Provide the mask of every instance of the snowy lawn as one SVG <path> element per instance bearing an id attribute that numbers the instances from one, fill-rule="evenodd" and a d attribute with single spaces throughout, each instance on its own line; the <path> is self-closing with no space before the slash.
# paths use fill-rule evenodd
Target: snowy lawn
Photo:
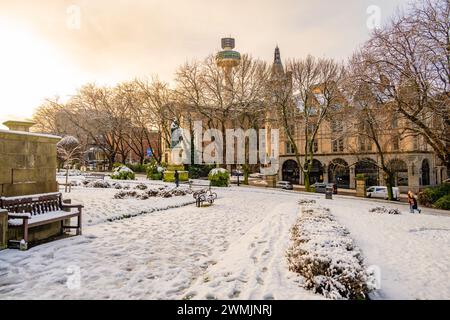
<path id="1" fill-rule="evenodd" d="M 285 254 L 289 239 L 289 230 L 298 213 L 298 195 L 275 192 L 269 193 L 257 190 L 228 188 L 217 190 L 219 197 L 212 207 L 198 208 L 193 205 L 162 211 L 157 211 L 131 218 L 110 222 L 101 222 L 113 208 L 117 214 L 127 206 L 120 207 L 120 202 L 111 200 L 113 189 L 76 189 L 69 195 L 73 200 L 83 199 L 88 214 L 99 223 L 85 226 L 83 236 L 56 241 L 35 247 L 25 252 L 7 250 L 0 253 L 0 298 L 44 298 L 107 299 L 111 298 L 126 299 L 142 298 L 151 299 L 202 298 L 218 297 L 231 298 L 314 298 L 314 296 L 298 287 L 295 274 L 290 274 L 287 270 Z M 214 272 L 208 268 L 224 264 L 234 267 L 226 270 L 227 286 L 223 285 L 219 292 L 208 285 L 205 291 L 189 288 L 196 283 L 205 283 L 222 280 L 213 278 Z M 66 284 L 70 270 L 81 270 L 81 287 L 71 291 Z M 140 209 L 146 201 L 152 207 L 151 200 L 119 200 L 133 202 L 132 210 Z M 92 214 L 97 210 L 102 213 L 99 218 Z M 177 197 L 164 200 L 173 201 Z"/>
<path id="2" fill-rule="evenodd" d="M 71 199 L 73 203 L 82 204 L 85 206 L 83 210 L 83 226 L 92 225 L 120 218 L 127 214 L 132 216 L 149 213 L 160 210 L 188 205 L 196 202 L 190 194 L 183 196 L 178 196 L 169 198 L 155 197 L 148 200 L 126 199 L 114 199 L 114 196 L 122 190 L 110 189 L 74 187 L 71 193 L 63 193 L 63 198 Z"/>
<path id="3" fill-rule="evenodd" d="M 301 287 L 303 278 L 287 269 L 286 251 L 290 244 L 289 232 L 300 213 L 298 199 L 303 198 L 316 199 L 319 204 L 330 209 L 340 223 L 350 231 L 350 235 L 361 249 L 367 265 L 379 265 L 382 277 L 381 288 L 373 297 L 384 298 L 450 298 L 449 260 L 450 218 L 446 216 L 412 215 L 402 206 L 402 214 L 397 216 L 368 213 L 369 208 L 381 205 L 375 202 L 339 197 L 328 201 L 317 195 L 309 195 L 257 188 L 234 187 L 216 190 L 219 197 L 212 207 L 196 208 L 193 204 L 175 208 L 170 208 L 193 200 L 192 195 L 144 200 L 112 198 L 119 190 L 77 188 L 66 197 L 86 205 L 83 236 L 69 238 L 34 247 L 27 251 L 7 250 L 0 252 L 0 298 L 47 299 L 208 299 L 320 299 L 324 296 L 315 295 Z M 73 285 L 77 269 L 80 270 L 80 286 L 68 286 L 66 281 Z M 109 218 L 144 213 L 135 217 L 110 222 Z"/>

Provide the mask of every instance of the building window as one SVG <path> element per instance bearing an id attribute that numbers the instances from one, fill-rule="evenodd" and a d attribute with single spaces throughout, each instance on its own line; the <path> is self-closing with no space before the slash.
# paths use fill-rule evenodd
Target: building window
<path id="1" fill-rule="evenodd" d="M 359 139 L 359 150 L 361 151 L 365 151 L 366 149 L 366 139 L 361 137 Z"/>
<path id="2" fill-rule="evenodd" d="M 344 150 L 344 142 L 343 138 L 341 138 L 332 141 L 332 151 L 335 152 L 343 152 Z"/>
<path id="3" fill-rule="evenodd" d="M 400 139 L 398 135 L 397 135 L 392 138 L 392 148 L 395 152 L 396 151 L 400 149 Z"/>
<path id="4" fill-rule="evenodd" d="M 313 152 L 316 153 L 317 153 L 319 148 L 318 147 L 318 142 L 319 141 L 315 140 L 313 142 Z"/>
<path id="5" fill-rule="evenodd" d="M 359 140 L 359 151 L 372 151 L 372 144 L 370 140 L 366 138 L 360 137 Z"/>
<path id="6" fill-rule="evenodd" d="M 295 152 L 293 144 L 290 142 L 286 142 L 286 154 L 294 154 Z"/>

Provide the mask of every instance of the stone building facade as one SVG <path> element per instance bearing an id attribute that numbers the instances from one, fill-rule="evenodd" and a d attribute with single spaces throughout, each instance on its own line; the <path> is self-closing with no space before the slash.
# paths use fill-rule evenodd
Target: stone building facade
<path id="1" fill-rule="evenodd" d="M 320 126 L 313 146 L 314 150 L 313 168 L 310 177 L 310 182 L 336 183 L 339 188 L 355 189 L 356 174 L 364 174 L 367 180 L 367 186 L 376 185 L 386 185 L 385 177 L 381 167 L 380 157 L 373 142 L 367 140 L 363 141 L 357 136 L 342 134 L 342 128 L 349 124 L 352 120 L 344 115 L 325 119 Z M 380 139 L 385 160 L 388 165 L 395 173 L 395 183 L 401 191 L 412 190 L 416 192 L 425 186 L 440 184 L 448 177 L 447 166 L 443 166 L 432 150 L 421 137 L 402 136 L 399 129 L 402 125 L 401 120 L 397 120 L 395 114 L 391 114 L 392 125 Z M 302 185 L 304 184 L 302 170 L 304 163 L 297 163 L 294 151 L 285 134 L 280 130 L 279 148 L 280 152 L 278 179 Z M 300 157 L 304 162 L 305 139 L 303 134 L 305 129 L 301 127 L 301 118 L 295 128 L 295 137 L 296 145 L 300 153 Z M 272 70 L 277 72 L 278 76 L 290 77 L 289 73 L 284 75 L 278 47 L 276 48 L 274 61 Z M 351 126 L 357 126 L 357 123 L 350 123 Z M 346 104 L 346 100 L 341 103 Z"/>

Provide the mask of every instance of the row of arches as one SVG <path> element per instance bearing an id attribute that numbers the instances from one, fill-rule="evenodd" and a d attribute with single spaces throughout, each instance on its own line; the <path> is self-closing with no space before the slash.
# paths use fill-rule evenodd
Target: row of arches
<path id="1" fill-rule="evenodd" d="M 328 165 L 328 182 L 336 184 L 338 188 L 350 188 L 350 167 L 344 159 L 338 158 L 331 161 Z M 354 175 L 364 174 L 368 186 L 379 185 L 379 168 L 375 161 L 369 158 L 358 161 L 355 165 Z M 397 186 L 408 186 L 408 169 L 405 161 L 398 159 L 393 159 L 387 164 L 395 173 L 395 181 Z M 294 184 L 299 184 L 301 171 L 296 161 L 292 160 L 288 160 L 283 163 L 282 170 L 282 180 L 289 181 Z M 324 167 L 320 161 L 314 158 L 312 165 L 312 169 L 310 173 L 310 183 L 324 182 Z M 428 159 L 423 159 L 421 166 L 421 185 L 430 185 L 430 167 Z"/>

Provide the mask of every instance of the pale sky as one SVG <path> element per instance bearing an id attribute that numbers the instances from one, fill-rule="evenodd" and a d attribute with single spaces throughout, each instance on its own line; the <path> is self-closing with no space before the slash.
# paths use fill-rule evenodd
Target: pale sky
<path id="1" fill-rule="evenodd" d="M 397 6 L 404 7 L 407 0 L 240 0 L 113 0 L 0 0 L 0 120 L 30 117 L 35 109 L 47 97 L 60 96 L 64 98 L 71 94 L 84 83 L 112 84 L 137 77 L 157 75 L 162 79 L 169 82 L 173 80 L 176 68 L 187 60 L 206 57 L 220 48 L 220 37 L 231 36 L 236 38 L 236 50 L 272 62 L 274 46 L 279 45 L 283 59 L 312 55 L 345 59 L 368 38 L 370 31 L 366 23 L 372 21 L 378 7 L 382 22 L 393 14 Z"/>

